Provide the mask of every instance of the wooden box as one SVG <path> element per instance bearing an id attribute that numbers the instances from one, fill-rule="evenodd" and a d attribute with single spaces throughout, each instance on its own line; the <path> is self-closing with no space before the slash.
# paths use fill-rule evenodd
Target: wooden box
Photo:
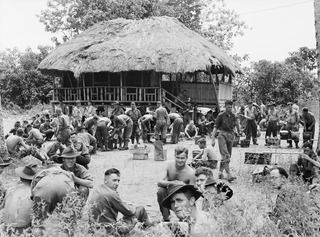
<path id="1" fill-rule="evenodd" d="M 133 160 L 148 160 L 148 153 L 133 153 Z"/>
<path id="2" fill-rule="evenodd" d="M 288 134 L 290 133 L 286 130 L 281 130 L 280 133 L 280 139 L 283 140 L 287 140 L 288 138 Z"/>
<path id="3" fill-rule="evenodd" d="M 148 154 L 150 151 L 148 147 L 146 145 L 142 146 L 135 145 L 133 149 L 129 151 L 133 154 L 133 160 L 147 160 L 148 158 Z"/>
<path id="4" fill-rule="evenodd" d="M 216 169 L 218 164 L 218 160 L 205 160 L 207 161 L 201 160 L 195 160 L 191 162 L 190 165 L 192 168 L 196 169 L 200 167 L 206 167 L 210 169 Z"/>
<path id="5" fill-rule="evenodd" d="M 245 152 L 245 159 L 244 163 L 247 164 L 249 164 L 270 165 L 272 153 L 259 153 L 249 152 Z"/>
<path id="6" fill-rule="evenodd" d="M 278 138 L 268 138 L 267 140 L 267 144 L 271 146 L 280 146 L 280 139 Z"/>
<path id="7" fill-rule="evenodd" d="M 250 140 L 244 139 L 242 140 L 240 140 L 240 146 L 243 147 L 249 147 L 250 145 Z"/>

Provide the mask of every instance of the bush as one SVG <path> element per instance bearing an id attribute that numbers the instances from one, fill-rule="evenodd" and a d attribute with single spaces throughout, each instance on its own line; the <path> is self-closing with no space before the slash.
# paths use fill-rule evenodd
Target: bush
<path id="1" fill-rule="evenodd" d="M 210 215 L 212 222 L 208 236 L 218 236 L 247 237 L 266 236 L 270 237 L 287 236 L 319 236 L 320 222 L 320 198 L 318 193 L 307 193 L 307 186 L 300 180 L 294 182 L 284 186 L 282 190 L 287 195 L 283 202 L 278 201 L 277 205 L 274 205 L 277 194 L 276 190 L 272 190 L 267 182 L 256 184 L 251 184 L 251 177 L 247 174 L 240 174 L 237 185 L 233 189 L 235 195 L 221 206 L 217 207 L 211 204 Z M 10 235 L 15 237 L 48 236 L 74 236 L 81 237 L 92 236 L 99 237 L 106 236 L 103 228 L 97 223 L 92 223 L 97 227 L 101 228 L 94 231 L 89 227 L 88 218 L 84 209 L 85 202 L 75 193 L 70 193 L 49 217 L 44 223 L 45 229 L 31 228 L 26 230 L 21 234 L 16 234 Z M 147 237 L 168 237 L 172 234 L 162 226 L 158 225 L 145 231 L 139 230 L 138 226 L 127 236 L 134 237 L 146 236 Z M 277 211 L 276 215 L 270 215 L 273 211 L 276 206 Z"/>

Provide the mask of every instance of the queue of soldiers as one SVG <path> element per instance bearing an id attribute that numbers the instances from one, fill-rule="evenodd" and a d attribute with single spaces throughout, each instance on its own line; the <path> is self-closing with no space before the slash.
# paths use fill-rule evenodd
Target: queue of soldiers
<path id="1" fill-rule="evenodd" d="M 212 222 L 208 213 L 209 207 L 222 205 L 233 196 L 233 191 L 222 179 L 232 182 L 237 178 L 231 174 L 230 165 L 232 154 L 232 145 L 235 133 L 240 134 L 241 130 L 239 121 L 233 110 L 233 101 L 226 101 L 224 111 L 217 116 L 211 138 L 211 144 L 208 148 L 205 138 L 198 139 L 198 144 L 201 151 L 193 157 L 191 164 L 187 164 L 189 153 L 187 148 L 180 146 L 175 147 L 174 161 L 169 162 L 163 173 L 163 179 L 158 182 L 157 200 L 163 218 L 161 223 L 155 223 L 150 220 L 144 207 L 128 207 L 122 200 L 117 191 L 120 181 L 120 171 L 115 168 L 107 169 L 104 174 L 104 183 L 94 188 L 92 176 L 88 169 L 92 154 L 99 148 L 103 151 L 113 148 L 119 144 L 121 150 L 126 150 L 130 141 L 138 143 L 140 138 L 139 133 L 132 133 L 141 128 L 147 129 L 143 137 L 148 141 L 150 134 L 148 130 L 152 125 L 145 122 L 154 120 L 155 134 L 156 139 L 165 142 L 168 123 L 171 119 L 172 142 L 177 144 L 184 124 L 183 117 L 176 113 L 168 113 L 159 101 L 157 110 L 142 116 L 135 103 L 131 103 L 131 109 L 125 114 L 123 109 L 117 103 L 110 117 L 100 117 L 95 114 L 91 117 L 81 116 L 79 103 L 71 121 L 68 116 L 62 113 L 62 109 L 57 108 L 55 117 L 50 120 L 50 115 L 45 114 L 34 119 L 32 123 L 25 123 L 25 128 L 16 123 L 13 133 L 6 139 L 8 150 L 12 157 L 21 158 L 27 154 L 31 154 L 44 163 L 42 167 L 31 162 L 24 167 L 15 169 L 22 182 L 11 190 L 5 190 L 4 206 L 1 212 L 5 222 L 18 229 L 30 226 L 32 216 L 42 223 L 68 193 L 75 192 L 87 202 L 90 215 L 89 221 L 92 225 L 97 222 L 104 226 L 106 233 L 123 235 L 131 231 L 139 221 L 145 229 L 156 224 L 162 225 L 168 228 L 177 236 L 205 236 Z M 316 158 L 312 157 L 310 146 L 304 145 L 305 156 L 301 156 L 296 166 L 297 170 L 291 169 L 289 174 L 301 176 L 308 182 L 312 184 L 312 179 L 316 174 L 314 168 L 317 164 Z M 219 181 L 213 178 L 212 170 L 217 165 L 209 166 L 218 159 L 213 149 L 217 138 L 221 159 L 219 166 Z M 199 131 L 191 119 L 185 129 L 187 139 L 196 136 Z M 282 180 L 286 173 L 281 167 L 270 168 L 269 176 L 275 176 Z M 253 130 L 257 121 L 251 119 L 253 111 L 245 113 L 247 121 L 247 130 Z M 45 126 L 42 130 L 51 132 L 44 147 L 44 133 L 39 130 Z M 1 170 L 10 163 L 4 162 L 0 164 Z M 119 212 L 123 215 L 122 220 L 117 219 Z M 173 217 L 178 219 L 178 224 L 172 221 Z M 293 113 L 289 104 L 289 115 Z M 251 102 L 247 109 L 252 111 Z M 268 114 L 273 115 L 271 106 Z M 198 164 L 196 170 L 193 161 Z M 55 136 L 57 140 L 50 141 Z"/>

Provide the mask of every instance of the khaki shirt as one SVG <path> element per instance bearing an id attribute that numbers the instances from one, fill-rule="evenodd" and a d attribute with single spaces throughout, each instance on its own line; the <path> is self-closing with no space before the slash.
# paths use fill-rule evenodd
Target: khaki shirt
<path id="1" fill-rule="evenodd" d="M 116 223 L 119 211 L 125 218 L 133 218 L 134 214 L 126 205 L 121 199 L 118 193 L 104 184 L 102 184 L 97 187 L 93 189 L 91 196 L 88 202 L 90 209 L 90 211 L 93 217 L 98 223 L 102 223 L 106 224 L 111 223 Z"/>
<path id="2" fill-rule="evenodd" d="M 167 110 L 163 107 L 158 107 L 160 108 L 156 109 L 155 113 L 155 117 L 157 121 L 167 121 L 168 119 L 168 115 Z"/>

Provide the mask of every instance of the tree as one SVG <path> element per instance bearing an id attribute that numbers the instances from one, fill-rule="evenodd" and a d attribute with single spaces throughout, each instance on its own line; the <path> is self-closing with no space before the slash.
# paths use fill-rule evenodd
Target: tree
<path id="1" fill-rule="evenodd" d="M 233 42 L 232 41 L 235 37 L 244 35 L 244 31 L 247 27 L 244 21 L 241 21 L 239 15 L 233 10 L 228 9 L 225 4 L 224 0 L 214 0 L 216 1 L 208 0 L 202 0 L 202 8 L 200 17 L 201 23 L 201 31 L 204 36 L 218 46 L 226 50 L 230 50 L 233 46 Z"/>
<path id="2" fill-rule="evenodd" d="M 320 80 L 320 1 L 316 0 L 314 0 L 314 11 L 315 23 L 316 41 L 316 49 L 318 54 L 317 55 L 317 63 L 318 67 L 317 72 L 317 83 L 319 88 Z M 317 151 L 320 151 L 320 115 L 318 119 L 319 132 L 318 135 Z M 320 98 L 318 93 L 319 101 L 319 107 L 320 105 Z"/>
<path id="3" fill-rule="evenodd" d="M 315 78 L 313 72 L 308 70 L 303 70 L 291 61 L 291 56 L 283 62 L 273 62 L 265 60 L 261 60 L 257 62 L 253 63 L 251 67 L 245 70 L 245 75 L 236 78 L 235 87 L 236 99 L 244 101 L 253 100 L 266 102 L 275 101 L 279 103 L 285 104 L 290 101 L 293 101 L 298 98 L 308 94 L 312 91 Z M 303 59 L 294 60 L 294 62 L 298 61 L 301 63 L 306 64 Z"/>
<path id="4" fill-rule="evenodd" d="M 58 45 L 61 40 L 65 41 L 73 37 L 98 22 L 117 18 L 121 17 L 127 19 L 141 19 L 153 16 L 169 16 L 177 18 L 189 28 L 200 33 L 219 46 L 225 49 L 230 49 L 232 46 L 232 39 L 238 35 L 242 35 L 246 26 L 235 12 L 228 9 L 224 3 L 224 0 L 216 0 L 214 1 L 206 0 L 116 0 L 49 0 L 48 4 L 48 8 L 40 13 L 39 18 L 40 22 L 44 24 L 46 31 L 54 33 L 56 35 L 53 39 Z"/>
<path id="5" fill-rule="evenodd" d="M 290 57 L 288 57 L 285 61 L 285 63 L 290 64 L 296 67 L 298 70 L 311 71 L 315 70 L 317 68 L 317 64 L 316 60 L 317 58 L 317 54 L 316 49 L 310 49 L 307 47 L 302 47 L 297 51 L 289 53 Z"/>
<path id="6" fill-rule="evenodd" d="M 52 89 L 53 77 L 42 75 L 37 69 L 37 67 L 40 62 L 48 53 L 50 49 L 49 47 L 38 46 L 40 53 L 35 53 L 30 49 L 26 49 L 25 52 L 21 52 L 16 49 L 4 51 L 0 53 L 0 92 L 2 96 L 4 104 L 12 102 L 22 107 L 32 104 L 34 104 L 39 101 L 49 103 L 49 93 Z"/>

